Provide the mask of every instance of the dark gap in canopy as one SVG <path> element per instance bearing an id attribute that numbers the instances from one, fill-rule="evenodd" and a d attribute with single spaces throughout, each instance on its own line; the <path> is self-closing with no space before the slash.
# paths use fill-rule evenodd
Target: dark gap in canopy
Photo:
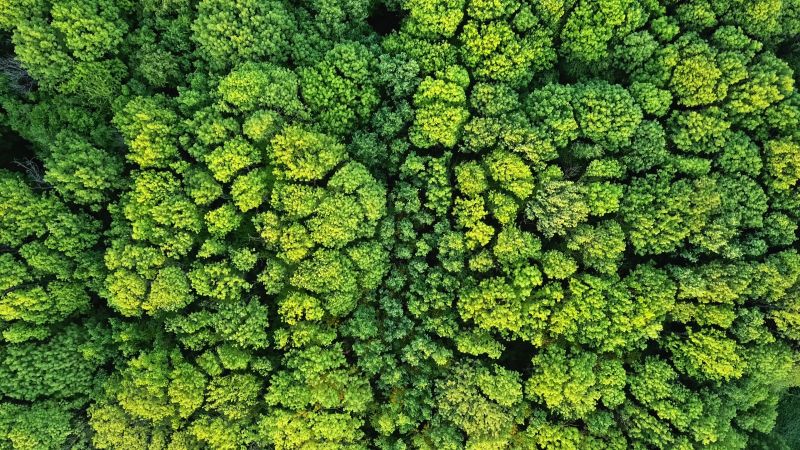
<path id="1" fill-rule="evenodd" d="M 529 376 L 532 366 L 531 361 L 537 352 L 536 347 L 527 341 L 516 340 L 504 342 L 505 348 L 498 362 L 502 366 L 507 369 L 514 370 Z"/>
<path id="2" fill-rule="evenodd" d="M 25 140 L 18 134 L 7 127 L 0 125 L 0 168 L 25 174 L 29 172 L 30 168 L 29 165 L 38 163 L 33 162 L 36 157 L 33 145 Z"/>
<path id="3" fill-rule="evenodd" d="M 402 21 L 402 15 L 400 11 L 395 11 L 389 10 L 385 4 L 381 2 L 375 6 L 367 20 L 368 23 L 373 30 L 380 35 L 385 36 L 398 29 Z"/>

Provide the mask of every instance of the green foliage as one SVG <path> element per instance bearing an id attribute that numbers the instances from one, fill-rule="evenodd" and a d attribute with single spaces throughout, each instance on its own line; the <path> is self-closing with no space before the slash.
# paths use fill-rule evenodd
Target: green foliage
<path id="1" fill-rule="evenodd" d="M 192 40 L 197 43 L 197 56 L 207 63 L 212 70 L 223 70 L 241 62 L 271 59 L 281 63 L 287 58 L 292 35 L 296 27 L 292 14 L 281 1 L 263 2 L 251 0 L 243 0 L 230 3 L 219 0 L 202 0 L 197 6 L 197 15 L 191 24 Z"/>
<path id="2" fill-rule="evenodd" d="M 525 414 L 523 403 L 522 384 L 518 374 L 495 366 L 490 368 L 465 364 L 456 367 L 438 386 L 436 399 L 438 406 L 444 417 L 467 436 L 467 446 L 478 447 L 489 445 L 507 446 Z"/>
<path id="3" fill-rule="evenodd" d="M 78 137 L 67 132 L 61 132 L 56 137 L 55 141 L 45 162 L 47 170 L 45 180 L 54 186 L 64 198 L 79 204 L 95 205 L 109 200 L 109 192 L 121 186 L 122 166 L 121 161 L 114 154 L 101 150 Z"/>
<path id="4" fill-rule="evenodd" d="M 536 369 L 525 385 L 526 396 L 543 402 L 550 409 L 568 419 L 580 418 L 595 410 L 597 401 L 601 401 L 605 407 L 613 408 L 623 402 L 624 397 L 625 371 L 620 361 L 611 359 L 605 360 L 590 352 L 572 351 L 567 352 L 564 348 L 553 346 L 535 357 L 532 362 Z"/>
<path id="5" fill-rule="evenodd" d="M 590 210 L 586 203 L 584 186 L 565 180 L 547 180 L 537 191 L 533 200 L 528 205 L 526 211 L 527 219 L 536 220 L 536 229 L 548 238 L 558 235 L 563 235 L 570 229 L 587 220 Z"/>
<path id="6" fill-rule="evenodd" d="M 311 132 L 298 127 L 287 127 L 271 141 L 271 154 L 275 161 L 283 169 L 279 172 L 289 180 L 306 181 L 320 180 L 330 171 L 345 159 L 346 151 L 343 145 L 337 143 L 335 139 L 320 133 Z"/>
<path id="7" fill-rule="evenodd" d="M 176 138 L 178 117 L 169 107 L 167 101 L 162 97 L 137 97 L 128 102 L 122 110 L 116 115 L 114 120 L 116 125 L 124 137 L 130 150 L 125 157 L 143 168 L 154 167 L 162 167 L 170 163 L 178 154 Z"/>
<path id="8" fill-rule="evenodd" d="M 800 383 L 800 195 L 800 45 L 800 3 L 796 0 L 140 0 L 0 0 L 0 175 L 0 449 L 231 450 L 271 448 L 276 450 L 729 449 L 798 447 L 791 394 Z"/>
<path id="9" fill-rule="evenodd" d="M 379 102 L 378 92 L 371 80 L 371 73 L 375 71 L 374 58 L 369 48 L 355 43 L 335 45 L 317 65 L 300 72 L 303 99 L 312 116 L 312 120 L 320 125 L 322 130 L 339 135 L 347 134 L 353 127 L 364 124 Z"/>
<path id="10" fill-rule="evenodd" d="M 431 2 L 420 0 L 406 0 L 401 3 L 403 9 L 408 11 L 408 20 L 403 24 L 407 32 L 421 37 L 434 39 L 442 37 L 447 38 L 453 35 L 463 19 L 464 0 L 438 0 Z"/>
<path id="11" fill-rule="evenodd" d="M 701 231 L 705 226 L 711 211 L 720 205 L 720 197 L 715 188 L 715 180 L 711 178 L 673 180 L 666 172 L 661 172 L 657 175 L 650 175 L 632 180 L 624 197 L 620 212 L 629 230 L 629 238 L 636 252 L 640 254 L 658 254 L 673 251 L 688 237 Z"/>
<path id="12" fill-rule="evenodd" d="M 364 437 L 361 428 L 364 422 L 362 418 L 372 400 L 372 394 L 367 380 L 348 369 L 339 345 L 326 349 L 311 346 L 304 350 L 288 352 L 286 356 L 286 369 L 276 373 L 270 380 L 270 386 L 265 396 L 267 405 L 273 406 L 272 412 L 263 418 L 259 425 L 259 433 L 268 442 L 281 449 L 294 449 L 312 445 L 343 448 L 363 448 L 358 442 Z"/>
<path id="13" fill-rule="evenodd" d="M 413 98 L 416 109 L 414 123 L 409 131 L 409 138 L 414 145 L 423 148 L 430 147 L 438 144 L 447 147 L 452 147 L 457 143 L 462 127 L 469 117 L 469 112 L 466 108 L 466 95 L 464 89 L 469 83 L 469 74 L 461 67 L 453 66 L 447 68 L 442 78 L 426 77 L 420 84 Z"/>
<path id="14" fill-rule="evenodd" d="M 604 69 L 608 62 L 609 45 L 624 38 L 630 33 L 644 24 L 648 19 L 647 3 L 636 0 L 621 0 L 601 2 L 582 1 L 576 2 L 554 2 L 568 5 L 577 4 L 567 17 L 560 34 L 562 45 L 559 50 L 567 62 L 575 65 L 577 69 L 587 70 L 589 74 Z M 562 9 L 559 13 L 564 14 Z"/>
<path id="15" fill-rule="evenodd" d="M 249 112 L 261 108 L 278 111 L 288 115 L 299 115 L 303 108 L 298 98 L 298 77 L 291 71 L 283 67 L 266 64 L 245 63 L 230 72 L 220 80 L 218 90 L 223 101 L 233 109 L 245 112 Z"/>
<path id="16" fill-rule="evenodd" d="M 90 292 L 96 290 L 104 274 L 101 254 L 94 249 L 99 240 L 98 232 L 100 224 L 84 214 L 73 213 L 55 196 L 36 192 L 19 177 L 3 170 L 0 174 L 0 210 L 3 214 L 0 244 L 5 250 L 0 256 L 0 327 L 4 341 L 16 343 L 36 338 L 42 339 L 48 336 L 51 327 L 56 327 L 61 321 L 88 311 L 90 304 Z"/>
<path id="17" fill-rule="evenodd" d="M 86 326 L 70 325 L 55 333 L 50 337 L 41 341 L 32 341 L 20 343 L 6 343 L 0 353 L 0 358 L 3 362 L 0 372 L 0 392 L 4 397 L 13 401 L 33 401 L 47 398 L 72 403 L 75 407 L 86 403 L 101 380 L 100 367 L 107 357 L 103 348 L 104 342 L 99 340 L 107 330 L 94 324 L 87 324 Z"/>
<path id="18" fill-rule="evenodd" d="M 24 406 L 7 403 L 0 405 L 0 436 L 4 445 L 10 448 L 31 450 L 38 449 L 56 450 L 64 447 L 69 442 L 85 444 L 81 429 L 72 427 L 71 422 L 73 418 L 69 410 L 55 402 L 42 402 L 29 406 Z"/>

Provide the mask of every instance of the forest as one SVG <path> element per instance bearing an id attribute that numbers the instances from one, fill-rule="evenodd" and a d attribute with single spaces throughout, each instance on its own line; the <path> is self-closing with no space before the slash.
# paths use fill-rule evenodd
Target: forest
<path id="1" fill-rule="evenodd" d="M 0 450 L 616 450 L 633 449 L 792 450 L 800 447 L 800 0 L 0 0 Z"/>

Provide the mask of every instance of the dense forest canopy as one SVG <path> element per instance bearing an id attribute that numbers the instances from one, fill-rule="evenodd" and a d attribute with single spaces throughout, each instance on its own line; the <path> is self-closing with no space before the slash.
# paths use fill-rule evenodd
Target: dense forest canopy
<path id="1" fill-rule="evenodd" d="M 0 0 L 0 449 L 236 450 L 677 449 L 789 448 L 793 443 L 772 432 L 781 398 L 800 383 L 800 76 L 800 0 Z"/>

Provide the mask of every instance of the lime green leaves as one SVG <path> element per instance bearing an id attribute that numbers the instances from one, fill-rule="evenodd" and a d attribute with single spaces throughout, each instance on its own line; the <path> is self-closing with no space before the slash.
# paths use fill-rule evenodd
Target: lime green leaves
<path id="1" fill-rule="evenodd" d="M 469 117 L 469 113 L 466 107 L 466 95 L 464 89 L 468 84 L 469 80 L 467 72 L 461 67 L 449 67 L 442 78 L 433 78 L 429 77 L 422 81 L 414 97 L 414 103 L 417 108 L 414 123 L 409 136 L 414 145 L 425 148 L 439 144 L 445 147 L 453 147 L 458 141 L 463 126 Z"/>
<path id="2" fill-rule="evenodd" d="M 320 180 L 346 158 L 345 147 L 329 136 L 294 126 L 285 129 L 272 140 L 271 144 L 273 156 L 276 162 L 282 168 L 281 172 L 289 181 L 307 181 Z"/>

